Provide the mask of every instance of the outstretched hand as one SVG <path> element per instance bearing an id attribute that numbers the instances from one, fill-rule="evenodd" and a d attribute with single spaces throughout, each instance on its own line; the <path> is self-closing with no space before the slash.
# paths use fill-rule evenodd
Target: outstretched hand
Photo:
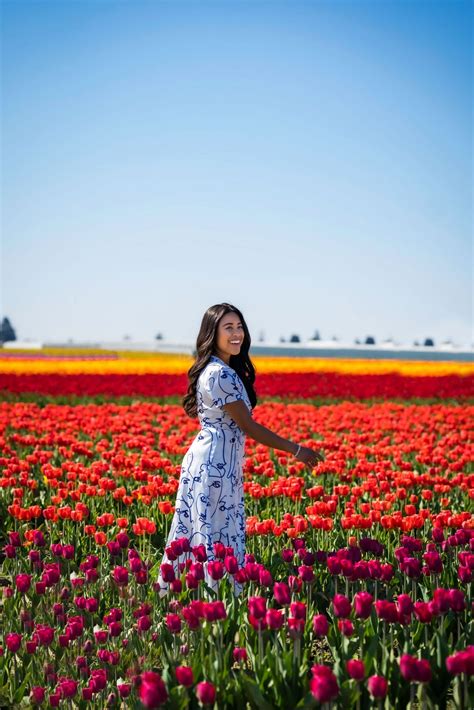
<path id="1" fill-rule="evenodd" d="M 320 462 L 325 460 L 325 454 L 321 451 L 316 451 L 308 447 L 301 446 L 300 450 L 296 459 L 306 464 L 306 467 L 311 470 Z"/>

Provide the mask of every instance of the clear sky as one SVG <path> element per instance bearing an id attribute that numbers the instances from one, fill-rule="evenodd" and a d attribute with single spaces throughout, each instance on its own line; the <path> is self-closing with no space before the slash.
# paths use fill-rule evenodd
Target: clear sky
<path id="1" fill-rule="evenodd" d="M 322 337 L 350 341 L 370 335 L 406 343 L 429 336 L 465 344 L 472 341 L 472 4 L 461 0 L 288 1 L 159 2 L 100 0 L 2 0 L 2 277 L 0 315 L 9 317 L 20 339 L 77 340 L 150 340 L 160 331 L 168 341 L 193 342 L 206 307 L 228 300 L 242 309 L 255 342 L 262 330 L 268 342 L 296 333 L 306 340 L 318 329 Z"/>

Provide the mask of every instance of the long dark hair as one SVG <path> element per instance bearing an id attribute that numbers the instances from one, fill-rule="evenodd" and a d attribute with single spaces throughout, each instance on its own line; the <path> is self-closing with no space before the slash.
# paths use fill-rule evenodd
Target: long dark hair
<path id="1" fill-rule="evenodd" d="M 189 382 L 187 392 L 183 399 L 183 406 L 187 414 L 191 417 L 197 417 L 196 388 L 199 375 L 210 360 L 211 355 L 215 355 L 218 325 L 222 317 L 229 313 L 235 313 L 239 318 L 243 327 L 244 335 L 239 354 L 230 356 L 229 366 L 236 371 L 245 387 L 253 409 L 257 402 L 257 398 L 254 387 L 255 375 L 255 368 L 249 357 L 249 350 L 251 342 L 250 334 L 244 318 L 240 310 L 229 303 L 221 303 L 209 307 L 205 313 L 202 320 L 196 343 L 196 360 L 188 371 L 188 378 Z"/>

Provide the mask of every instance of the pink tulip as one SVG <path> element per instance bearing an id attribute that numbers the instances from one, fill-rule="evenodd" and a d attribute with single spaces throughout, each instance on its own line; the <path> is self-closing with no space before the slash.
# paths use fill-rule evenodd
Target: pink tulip
<path id="1" fill-rule="evenodd" d="M 265 616 L 265 620 L 269 628 L 273 630 L 277 630 L 281 628 L 284 622 L 284 618 L 283 614 L 281 610 L 273 609 L 268 609 Z"/>
<path id="2" fill-rule="evenodd" d="M 38 686 L 32 686 L 30 693 L 30 700 L 33 705 L 41 705 L 45 698 L 45 688 Z"/>
<path id="3" fill-rule="evenodd" d="M 351 604 L 349 599 L 345 595 L 341 594 L 335 594 L 332 600 L 332 603 L 334 614 L 337 618 L 346 618 L 350 616 L 351 610 Z"/>
<path id="4" fill-rule="evenodd" d="M 430 682 L 432 675 L 430 664 L 427 659 L 418 659 L 408 654 L 403 654 L 400 658 L 400 671 L 403 678 L 409 682 L 418 682 L 425 683 Z"/>
<path id="5" fill-rule="evenodd" d="M 165 618 L 165 624 L 168 629 L 172 634 L 178 634 L 181 630 L 181 621 L 180 617 L 176 614 L 167 614 Z"/>
<path id="6" fill-rule="evenodd" d="M 458 589 L 449 589 L 449 598 L 451 610 L 455 612 L 459 612 L 463 611 L 466 607 L 465 599 L 465 595 L 463 591 Z"/>
<path id="7" fill-rule="evenodd" d="M 112 575 L 114 581 L 119 587 L 123 587 L 128 584 L 129 574 L 127 568 L 120 566 L 114 568 Z"/>
<path id="8" fill-rule="evenodd" d="M 469 676 L 474 676 L 474 644 L 466 647 L 467 648 L 447 657 L 446 662 L 446 668 L 451 675 L 459 675 L 464 673 Z"/>
<path id="9" fill-rule="evenodd" d="M 248 606 L 249 612 L 254 618 L 259 619 L 264 618 L 266 611 L 266 598 L 258 596 L 254 596 L 248 598 Z"/>
<path id="10" fill-rule="evenodd" d="M 372 675 L 368 680 L 368 688 L 370 693 L 374 699 L 383 699 L 386 695 L 388 691 L 388 683 L 385 677 L 377 675 Z"/>
<path id="11" fill-rule="evenodd" d="M 336 698 L 339 693 L 339 688 L 336 677 L 331 669 L 323 665 L 316 665 L 312 667 L 312 677 L 310 681 L 310 691 L 319 703 L 326 703 Z"/>
<path id="12" fill-rule="evenodd" d="M 15 577 L 15 583 L 16 587 L 20 593 L 25 594 L 29 590 L 31 583 L 31 575 L 25 574 L 20 574 Z"/>
<path id="13" fill-rule="evenodd" d="M 161 677 L 158 673 L 151 671 L 146 671 L 140 674 L 139 698 L 142 703 L 147 710 L 156 708 L 165 703 L 168 697 L 166 687 Z"/>
<path id="14" fill-rule="evenodd" d="M 339 619 L 338 622 L 338 627 L 340 631 L 345 637 L 349 637 L 353 635 L 354 631 L 354 626 L 352 622 L 348 619 Z"/>
<path id="15" fill-rule="evenodd" d="M 190 687 L 193 685 L 194 681 L 193 671 L 191 667 L 185 666 L 178 666 L 175 671 L 177 681 L 179 685 L 186 687 Z"/>
<path id="16" fill-rule="evenodd" d="M 359 682 L 364 680 L 365 674 L 365 670 L 364 661 L 356 659 L 351 659 L 346 662 L 346 667 L 348 674 L 350 678 Z"/>
<path id="17" fill-rule="evenodd" d="M 203 562 L 207 561 L 207 555 L 205 546 L 202 544 L 193 547 L 192 552 L 196 561 Z"/>
<path id="18" fill-rule="evenodd" d="M 319 637 L 326 637 L 329 629 L 329 622 L 326 616 L 322 614 L 314 615 L 313 622 L 313 627 L 315 634 Z"/>
<path id="19" fill-rule="evenodd" d="M 19 649 L 21 645 L 22 638 L 21 634 L 15 633 L 8 633 L 5 638 L 5 643 L 8 650 L 12 653 L 16 653 Z"/>
<path id="20" fill-rule="evenodd" d="M 291 600 L 291 595 L 290 590 L 287 584 L 283 582 L 276 582 L 273 587 L 273 594 L 276 602 L 283 606 L 289 605 Z"/>
<path id="21" fill-rule="evenodd" d="M 371 594 L 364 591 L 362 591 L 355 594 L 353 600 L 354 610 L 357 617 L 362 619 L 366 619 L 370 616 L 373 603 L 373 598 Z"/>
<path id="22" fill-rule="evenodd" d="M 239 662 L 245 662 L 247 659 L 247 652 L 245 648 L 239 647 L 235 647 L 233 651 L 233 657 L 234 661 Z"/>
<path id="23" fill-rule="evenodd" d="M 215 687 L 212 683 L 205 681 L 199 683 L 196 687 L 196 695 L 199 701 L 204 705 L 213 705 L 215 701 L 216 695 L 216 691 Z"/>
<path id="24" fill-rule="evenodd" d="M 294 602 L 290 604 L 290 612 L 292 616 L 296 618 L 306 620 L 306 604 L 303 602 Z"/>
<path id="25" fill-rule="evenodd" d="M 218 560 L 213 561 L 209 561 L 207 564 L 207 569 L 210 576 L 215 581 L 219 580 L 223 577 L 225 569 L 224 564 Z"/>
<path id="26" fill-rule="evenodd" d="M 233 575 L 238 571 L 239 567 L 238 562 L 236 557 L 232 555 L 230 555 L 225 558 L 224 563 L 225 568 L 228 573 L 229 574 Z"/>

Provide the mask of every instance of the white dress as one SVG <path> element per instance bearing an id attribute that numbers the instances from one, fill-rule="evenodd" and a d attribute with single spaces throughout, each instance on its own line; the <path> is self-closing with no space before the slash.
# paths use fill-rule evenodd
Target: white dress
<path id="1" fill-rule="evenodd" d="M 243 489 L 243 466 L 245 443 L 245 434 L 225 411 L 222 405 L 242 399 L 251 412 L 252 408 L 245 388 L 241 379 L 233 369 L 217 356 L 211 355 L 210 360 L 199 376 L 196 389 L 197 410 L 201 428 L 183 458 L 174 514 L 166 546 L 174 540 L 185 537 L 189 540 L 191 548 L 204 543 L 209 560 L 215 559 L 212 545 L 217 541 L 233 549 L 240 567 L 244 564 L 245 546 L 245 519 Z M 186 556 L 171 562 L 165 552 L 162 563 L 172 564 L 178 577 L 178 563 L 185 560 Z M 168 585 L 159 574 L 158 581 L 162 595 L 168 591 Z M 206 573 L 206 580 L 210 586 L 215 586 Z"/>

